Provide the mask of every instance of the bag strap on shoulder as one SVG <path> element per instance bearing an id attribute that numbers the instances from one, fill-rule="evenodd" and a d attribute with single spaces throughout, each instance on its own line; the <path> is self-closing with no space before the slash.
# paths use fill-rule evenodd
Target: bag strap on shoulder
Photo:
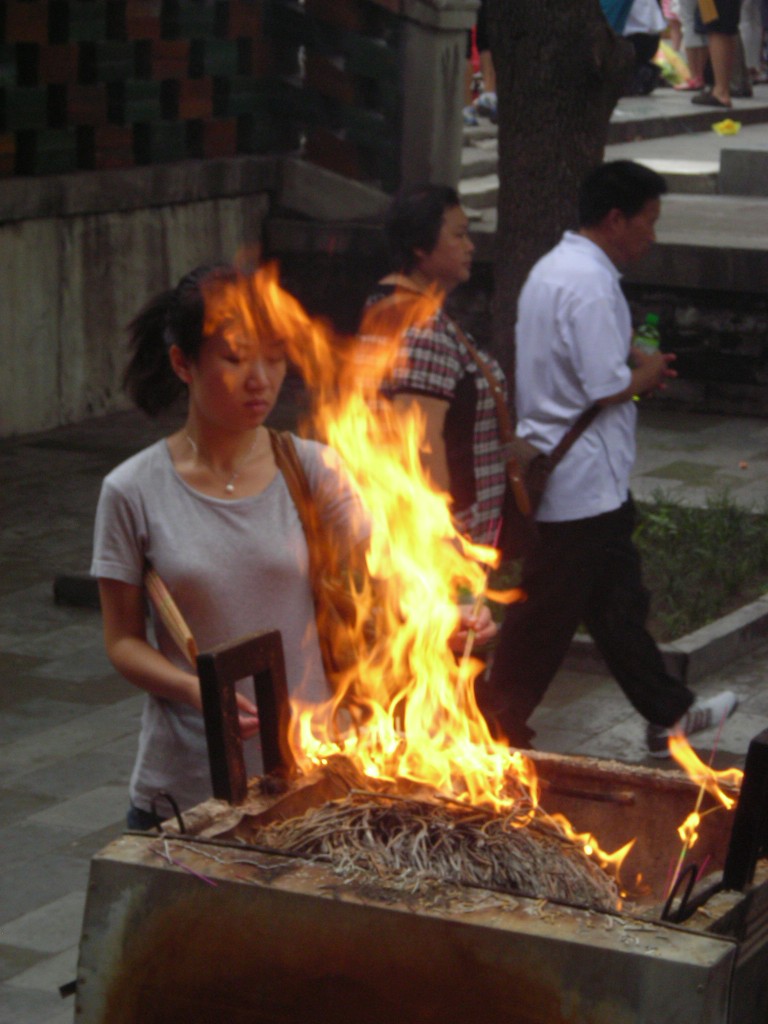
<path id="1" fill-rule="evenodd" d="M 278 431 L 268 427 L 271 445 L 278 470 L 282 473 L 292 500 L 296 508 L 306 537 L 309 556 L 309 568 L 313 592 L 317 593 L 317 583 L 321 571 L 319 546 L 320 540 L 320 528 L 308 478 L 299 457 L 291 434 L 286 431 Z"/>
<path id="2" fill-rule="evenodd" d="M 299 459 L 292 436 L 289 432 L 276 430 L 268 428 L 270 440 L 277 467 L 286 479 L 286 483 L 302 520 L 308 504 L 311 500 L 311 492 L 308 480 L 302 464 Z"/>
<path id="3" fill-rule="evenodd" d="M 459 326 L 453 321 L 457 335 L 470 353 L 488 382 L 495 400 L 499 416 L 500 433 L 504 442 L 509 442 L 514 435 L 509 411 L 506 404 L 501 386 L 476 348 Z M 581 434 L 590 424 L 603 407 L 594 404 L 581 413 L 577 419 L 568 429 L 558 443 L 548 455 L 549 468 L 554 468 Z"/>
<path id="4" fill-rule="evenodd" d="M 476 347 L 455 320 L 450 319 L 458 338 L 467 350 L 487 381 L 496 405 L 499 424 L 499 432 L 504 444 L 508 445 L 514 437 L 514 429 L 502 386 L 498 379 L 491 371 L 487 362 L 480 354 Z"/>

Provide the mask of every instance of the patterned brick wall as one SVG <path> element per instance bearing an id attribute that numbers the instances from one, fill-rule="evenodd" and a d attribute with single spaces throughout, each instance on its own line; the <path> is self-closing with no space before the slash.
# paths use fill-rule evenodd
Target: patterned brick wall
<path id="1" fill-rule="evenodd" d="M 306 0 L 305 38 L 306 60 L 303 92 L 307 158 L 347 176 L 376 181 L 389 191 L 395 188 L 399 177 L 399 145 L 402 98 L 398 62 L 402 22 L 395 12 L 400 5 L 395 2 L 367 2 L 359 0 Z"/>
<path id="2" fill-rule="evenodd" d="M 303 151 L 308 158 L 346 175 L 391 186 L 396 183 L 399 100 L 397 77 L 398 3 L 385 0 L 159 0 L 1 0 L 0 5 L 0 176 L 54 174 L 86 169 L 109 169 L 201 158 Z"/>

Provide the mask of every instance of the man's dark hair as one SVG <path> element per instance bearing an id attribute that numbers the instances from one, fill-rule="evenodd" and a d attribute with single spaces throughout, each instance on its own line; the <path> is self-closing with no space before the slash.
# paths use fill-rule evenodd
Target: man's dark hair
<path id="1" fill-rule="evenodd" d="M 627 217 L 636 216 L 649 200 L 657 199 L 667 191 L 667 184 L 662 176 L 649 168 L 630 160 L 620 160 L 602 164 L 590 172 L 583 181 L 579 195 L 579 227 L 591 227 L 600 223 L 612 209 L 617 209 Z"/>
<path id="2" fill-rule="evenodd" d="M 416 249 L 428 253 L 437 245 L 445 211 L 460 205 L 458 193 L 453 187 L 434 184 L 421 184 L 408 187 L 396 196 L 389 208 L 385 220 L 385 230 L 394 269 L 409 274 L 417 263 Z"/>

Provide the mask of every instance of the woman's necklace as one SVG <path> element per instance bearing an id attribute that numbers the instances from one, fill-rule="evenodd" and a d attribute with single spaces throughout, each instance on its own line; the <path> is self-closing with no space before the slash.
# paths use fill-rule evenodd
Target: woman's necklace
<path id="1" fill-rule="evenodd" d="M 254 440 L 248 451 L 233 469 L 229 477 L 224 485 L 224 490 L 229 494 L 234 493 L 236 481 L 240 475 L 242 469 L 252 456 L 258 440 L 258 434 Z M 216 476 L 216 472 L 211 464 L 201 456 L 198 445 L 193 439 L 189 433 L 185 431 L 185 436 L 191 447 L 196 458 L 202 463 L 207 466 L 212 473 Z"/>

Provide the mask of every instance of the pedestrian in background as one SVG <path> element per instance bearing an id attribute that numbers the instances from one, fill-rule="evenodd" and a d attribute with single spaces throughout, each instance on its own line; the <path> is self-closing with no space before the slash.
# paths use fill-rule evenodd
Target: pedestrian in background
<path id="1" fill-rule="evenodd" d="M 536 733 L 527 723 L 560 666 L 579 625 L 584 624 L 629 701 L 647 721 L 648 752 L 655 756 L 668 756 L 667 737 L 673 732 L 690 734 L 709 727 L 733 712 L 738 701 L 728 690 L 708 700 L 697 700 L 686 686 L 667 672 L 659 649 L 645 626 L 650 600 L 642 582 L 640 558 L 632 539 L 636 516 L 628 485 L 635 454 L 636 396 L 651 393 L 673 376 L 672 355 L 631 348 L 632 327 L 629 308 L 620 286 L 620 269 L 642 258 L 652 243 L 666 181 L 652 170 L 627 160 L 602 165 L 586 177 L 579 196 L 579 231 L 567 231 L 557 246 L 534 265 L 520 295 L 516 333 L 516 402 L 519 434 L 544 452 L 550 452 L 583 411 L 596 404 L 601 409 L 552 472 L 537 513 L 538 539 L 524 563 L 521 586 L 528 599 L 506 610 L 488 680 L 478 683 L 478 701 L 491 727 L 516 747 L 529 747 Z"/>
<path id="2" fill-rule="evenodd" d="M 661 81 L 661 70 L 654 60 L 659 48 L 661 35 L 666 29 L 667 23 L 657 0 L 633 0 L 621 33 L 633 45 L 635 60 L 629 81 L 625 87 L 625 95 L 649 95 Z"/>
<path id="3" fill-rule="evenodd" d="M 765 35 L 768 22 L 768 0 L 742 0 L 740 23 L 740 33 L 743 45 L 745 61 L 750 82 L 754 84 L 763 84 L 768 82 L 768 70 L 765 59 Z"/>
<path id="4" fill-rule="evenodd" d="M 689 71 L 689 76 L 687 80 L 675 86 L 677 91 L 701 92 L 705 86 L 705 73 L 708 61 L 707 37 L 697 30 L 696 23 L 696 15 L 698 8 L 698 0 L 679 0 L 679 6 L 682 36 L 682 43 Z"/>
<path id="5" fill-rule="evenodd" d="M 478 116 L 488 117 L 495 124 L 497 119 L 497 97 L 495 68 L 488 33 L 485 0 L 480 0 L 480 6 L 477 13 L 475 28 L 468 33 L 467 46 L 467 78 L 466 99 L 463 114 L 464 124 L 468 126 L 478 126 Z M 473 58 L 475 49 L 478 55 L 481 88 L 478 96 L 474 95 L 475 68 Z"/>
<path id="6" fill-rule="evenodd" d="M 394 301 L 406 306 L 430 293 L 441 297 L 441 303 L 432 316 L 404 332 L 394 370 L 382 385 L 382 395 L 404 411 L 415 403 L 424 417 L 426 433 L 422 459 L 427 472 L 436 486 L 451 496 L 453 513 L 461 531 L 479 543 L 492 544 L 497 536 L 506 481 L 498 402 L 506 402 L 506 382 L 500 366 L 490 355 L 480 352 L 447 311 L 442 300 L 470 278 L 474 245 L 470 237 L 468 220 L 454 188 L 433 184 L 417 184 L 405 190 L 392 201 L 384 224 L 394 270 L 380 281 L 367 300 L 368 318 Z M 365 343 L 375 343 L 377 338 L 363 337 Z"/>
<path id="7" fill-rule="evenodd" d="M 728 109 L 732 107 L 731 85 L 739 51 L 737 46 L 739 35 L 740 5 L 741 0 L 701 0 L 695 12 L 695 30 L 706 36 L 707 45 L 713 80 L 712 87 L 697 94 L 690 100 L 694 104 Z"/>
<path id="8" fill-rule="evenodd" d="M 680 13 L 680 0 L 662 0 L 662 12 L 667 22 L 670 44 L 676 53 L 682 49 L 682 27 Z"/>

